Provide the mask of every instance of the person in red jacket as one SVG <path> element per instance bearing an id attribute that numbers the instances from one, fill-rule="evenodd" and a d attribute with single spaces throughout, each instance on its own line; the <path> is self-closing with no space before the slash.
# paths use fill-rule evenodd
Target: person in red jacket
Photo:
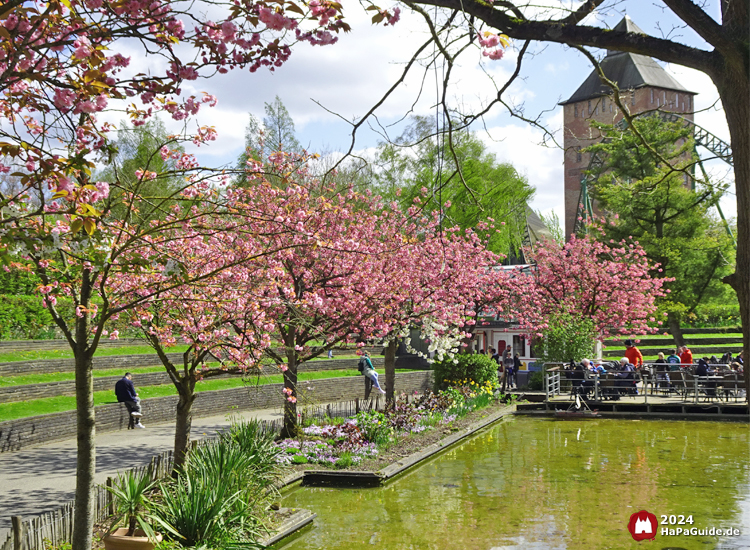
<path id="1" fill-rule="evenodd" d="M 693 356 L 691 350 L 686 346 L 682 346 L 680 349 L 680 362 L 682 367 L 685 367 L 687 365 L 692 365 L 693 361 Z"/>
<path id="2" fill-rule="evenodd" d="M 643 365 L 643 357 L 640 351 L 634 345 L 632 340 L 625 340 L 626 350 L 624 354 L 630 364 L 632 364 L 636 369 L 640 369 Z"/>

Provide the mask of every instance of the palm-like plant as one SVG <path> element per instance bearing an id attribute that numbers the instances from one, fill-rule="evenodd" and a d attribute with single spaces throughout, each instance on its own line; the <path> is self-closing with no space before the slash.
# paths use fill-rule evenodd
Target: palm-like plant
<path id="1" fill-rule="evenodd" d="M 155 534 L 150 524 L 151 518 L 149 511 L 153 504 L 148 497 L 148 492 L 154 487 L 155 483 L 151 478 L 150 471 L 146 470 L 139 474 L 132 471 L 119 475 L 112 487 L 107 487 L 114 497 L 115 505 L 115 514 L 110 531 L 114 530 L 120 523 L 125 523 L 128 529 L 126 536 L 134 536 L 136 528 L 140 527 L 149 539 L 155 539 Z"/>

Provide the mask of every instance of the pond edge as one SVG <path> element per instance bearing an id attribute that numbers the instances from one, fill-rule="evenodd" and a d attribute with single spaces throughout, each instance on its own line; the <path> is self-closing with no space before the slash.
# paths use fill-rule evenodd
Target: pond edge
<path id="1" fill-rule="evenodd" d="M 306 509 L 291 509 L 295 512 L 288 518 L 267 538 L 260 540 L 259 543 L 264 547 L 269 547 L 313 522 L 318 515 Z M 279 513 L 288 510 L 287 508 L 280 508 Z"/>

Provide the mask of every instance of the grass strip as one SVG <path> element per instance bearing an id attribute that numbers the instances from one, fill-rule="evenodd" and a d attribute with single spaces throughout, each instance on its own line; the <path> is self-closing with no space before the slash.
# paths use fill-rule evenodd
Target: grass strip
<path id="1" fill-rule="evenodd" d="M 46 373 L 14 376 L 0 377 L 0 387 L 7 387 L 45 383 L 71 381 L 75 380 L 75 372 L 59 372 L 57 373 Z M 124 369 L 125 368 L 109 369 L 95 369 L 92 374 L 96 378 L 112 376 L 123 376 L 126 370 L 134 374 L 143 373 L 149 373 L 165 371 L 164 367 L 160 365 L 153 365 L 155 366 Z"/>
<path id="2" fill-rule="evenodd" d="M 47 383 L 69 381 L 75 381 L 75 372 L 59 372 L 57 373 L 46 373 L 10 376 L 0 377 L 0 388 L 43 383 Z M 144 373 L 151 373 L 164 371 L 164 367 L 160 365 L 147 366 L 149 367 L 128 368 L 120 367 L 113 369 L 95 369 L 92 375 L 96 378 L 102 377 L 121 376 L 127 371 L 133 374 Z M 350 357 L 343 356 L 333 358 L 336 359 L 350 359 Z M 358 356 L 351 356 L 352 361 Z M 212 363 L 206 363 L 210 366 Z"/>
<path id="3" fill-rule="evenodd" d="M 61 349 L 59 350 L 31 350 L 4 352 L 0 353 L 0 363 L 23 361 L 41 360 L 64 359 L 73 359 L 73 352 L 69 349 Z M 156 356 L 154 350 L 148 345 L 140 345 L 140 346 L 104 347 L 98 348 L 94 357 L 116 356 L 125 355 L 145 355 Z M 180 345 L 166 349 L 167 353 L 180 353 L 186 351 L 188 347 L 187 345 Z M 349 358 L 354 359 L 358 357 L 354 354 L 348 354 L 340 355 L 334 352 L 334 359 L 340 359 Z M 325 360 L 329 359 L 324 355 L 311 360 L 312 361 Z"/>
<path id="4" fill-rule="evenodd" d="M 34 416 L 75 410 L 76 401 L 74 396 L 61 396 L 57 397 L 44 398 L 20 402 L 4 403 L 0 404 L 0 422 Z M 235 377 L 229 377 L 196 382 L 196 392 L 230 389 L 245 386 L 251 386 L 273 384 L 283 382 L 283 375 L 263 375 L 246 379 Z M 303 382 L 325 379 L 358 376 L 362 376 L 356 369 L 344 370 L 309 372 L 300 372 L 298 381 Z M 171 383 L 166 385 L 138 387 L 137 390 L 141 399 L 177 395 L 176 389 Z M 112 391 L 102 391 L 94 393 L 94 405 L 101 405 L 116 402 L 113 389 Z M 412 369 L 396 369 L 396 372 L 412 372 Z M 384 374 L 384 369 L 376 369 L 379 374 Z"/>
<path id="5" fill-rule="evenodd" d="M 57 359 L 73 359 L 73 352 L 69 349 L 62 349 L 58 350 L 31 350 L 0 353 L 0 363 L 8 362 L 23 361 Z M 106 347 L 99 347 L 95 353 L 95 357 L 127 355 L 156 355 L 152 347 L 148 345 L 142 345 L 140 346 Z M 187 345 L 180 345 L 167 349 L 167 353 L 183 352 L 187 350 Z"/>

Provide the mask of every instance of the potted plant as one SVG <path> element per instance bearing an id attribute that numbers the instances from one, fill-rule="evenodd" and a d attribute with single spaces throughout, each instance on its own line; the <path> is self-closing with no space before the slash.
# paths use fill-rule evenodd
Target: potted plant
<path id="1" fill-rule="evenodd" d="M 162 539 L 161 535 L 154 532 L 150 524 L 151 518 L 149 511 L 152 505 L 147 493 L 154 487 L 155 483 L 152 479 L 148 470 L 138 475 L 131 471 L 123 475 L 119 475 L 115 485 L 106 488 L 113 494 L 115 508 L 115 512 L 109 532 L 103 539 L 106 550 L 152 550 Z"/>

